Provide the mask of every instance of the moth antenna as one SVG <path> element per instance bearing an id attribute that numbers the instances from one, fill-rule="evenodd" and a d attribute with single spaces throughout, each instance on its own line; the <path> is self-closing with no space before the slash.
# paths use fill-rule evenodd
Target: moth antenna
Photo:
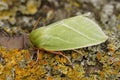
<path id="1" fill-rule="evenodd" d="M 42 17 L 39 17 L 34 25 L 33 29 L 32 30 L 32 31 L 36 29 L 37 25 L 38 25 L 41 18 Z"/>

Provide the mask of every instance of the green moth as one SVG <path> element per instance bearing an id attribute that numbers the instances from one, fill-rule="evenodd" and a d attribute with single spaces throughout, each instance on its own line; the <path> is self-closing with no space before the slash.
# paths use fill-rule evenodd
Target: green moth
<path id="1" fill-rule="evenodd" d="M 37 48 L 42 48 L 46 50 L 53 51 L 58 51 L 69 50 L 81 48 L 90 46 L 99 44 L 107 40 L 108 37 L 107 37 L 101 29 L 96 23 L 85 16 L 83 15 L 79 15 L 81 16 L 77 16 L 62 20 L 49 25 L 45 27 L 43 27 L 33 30 L 30 34 L 30 40 L 34 46 L 39 47 Z"/>

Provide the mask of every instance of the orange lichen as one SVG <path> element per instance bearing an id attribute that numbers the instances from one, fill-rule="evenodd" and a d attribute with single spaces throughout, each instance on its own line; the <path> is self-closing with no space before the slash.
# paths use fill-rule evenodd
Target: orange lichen
<path id="1" fill-rule="evenodd" d="M 41 51 L 40 51 L 38 56 L 37 56 L 39 60 L 42 60 L 43 58 L 43 53 L 45 52 Z"/>
<path id="2" fill-rule="evenodd" d="M 34 80 L 38 80 L 45 79 L 50 80 L 59 79 L 63 79 L 80 80 L 93 80 L 98 79 L 102 80 L 109 79 L 108 76 L 109 78 L 112 74 L 114 76 L 119 74 L 120 60 L 120 53 L 118 52 L 109 55 L 103 52 L 104 53 L 97 52 L 99 53 L 95 54 L 95 59 L 97 59 L 102 65 L 101 64 L 102 68 L 98 70 L 97 70 L 94 72 L 94 70 L 89 73 L 87 73 L 84 66 L 77 64 L 78 63 L 73 64 L 73 70 L 70 66 L 66 66 L 67 62 L 66 58 L 63 57 L 59 55 L 51 54 L 42 52 L 39 52 L 39 55 L 34 58 L 36 59 L 31 59 L 31 55 L 32 56 L 28 50 L 17 50 L 19 49 L 10 50 L 8 51 L 3 48 L 0 48 L 1 57 L 4 59 L 4 62 L 0 64 L 0 79 L 4 80 L 7 78 L 6 76 L 10 77 L 11 79 L 20 80 L 30 80 L 28 79 Z M 72 55 L 73 59 L 77 58 L 80 54 L 74 53 L 72 54 L 66 54 L 66 56 L 68 55 Z M 36 57 L 39 57 L 39 59 L 38 61 Z M 92 74 L 95 73 L 98 75 L 96 75 Z M 53 75 L 53 76 L 50 74 L 51 72 Z M 62 75 L 64 77 L 61 77 L 61 73 Z M 86 77 L 85 75 L 90 75 Z M 100 66 L 96 67 L 99 68 L 99 67 Z M 16 76 L 13 76 L 14 75 Z"/>
<path id="3" fill-rule="evenodd" d="M 112 52 L 115 52 L 115 47 L 112 42 L 109 44 L 108 45 L 108 50 Z"/>
<path id="4" fill-rule="evenodd" d="M 29 14 L 35 14 L 37 11 L 37 6 L 34 5 L 36 4 L 35 1 L 31 1 L 33 0 L 27 2 L 27 10 Z"/>
<path id="5" fill-rule="evenodd" d="M 47 60 L 43 60 L 42 64 L 45 65 L 49 64 L 48 63 L 48 61 Z"/>
<path id="6" fill-rule="evenodd" d="M 100 60 L 102 56 L 102 54 L 98 52 L 96 55 L 97 59 Z"/>
<path id="7" fill-rule="evenodd" d="M 53 77 L 49 76 L 48 75 L 47 80 L 54 80 Z"/>
<path id="8" fill-rule="evenodd" d="M 113 70 L 113 74 L 116 75 L 120 72 L 117 70 Z"/>

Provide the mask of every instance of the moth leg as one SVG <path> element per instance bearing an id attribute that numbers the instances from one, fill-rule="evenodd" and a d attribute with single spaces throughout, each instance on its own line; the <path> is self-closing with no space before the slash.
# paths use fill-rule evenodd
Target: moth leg
<path id="1" fill-rule="evenodd" d="M 60 55 L 67 59 L 71 66 L 72 66 L 72 63 L 70 59 L 61 52 L 57 52 L 51 51 L 47 51 L 47 52 L 55 54 Z"/>
<path id="2" fill-rule="evenodd" d="M 37 63 L 40 59 L 40 54 L 41 54 L 45 51 L 38 49 L 37 50 L 37 57 L 36 61 Z"/>
<path id="3" fill-rule="evenodd" d="M 67 59 L 71 66 L 72 66 L 72 63 L 70 59 L 62 53 L 60 52 L 57 53 L 59 54 L 65 58 Z"/>
<path id="4" fill-rule="evenodd" d="M 37 53 L 37 57 L 36 62 L 40 61 L 39 60 L 39 56 L 40 50 L 38 48 Z"/>
<path id="5" fill-rule="evenodd" d="M 83 56 L 82 52 L 77 50 L 72 50 L 77 53 L 78 53 Z"/>

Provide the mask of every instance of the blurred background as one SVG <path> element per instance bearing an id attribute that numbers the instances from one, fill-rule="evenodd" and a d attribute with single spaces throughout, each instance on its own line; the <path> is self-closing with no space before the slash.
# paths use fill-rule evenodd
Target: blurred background
<path id="1" fill-rule="evenodd" d="M 18 31 L 21 29 L 27 31 L 25 32 L 29 32 L 32 30 L 33 26 L 38 18 L 41 17 L 41 19 L 39 23 L 38 27 L 47 25 L 56 21 L 72 16 L 83 14 L 89 12 L 91 13 L 90 17 L 94 20 L 101 24 L 102 26 L 103 24 L 102 28 L 108 29 L 115 29 L 115 27 L 119 24 L 120 14 L 120 1 L 118 0 L 61 0 L 63 1 L 59 0 L 0 0 L 0 27 L 4 28 L 7 31 L 11 33 L 12 33 L 13 30 L 13 33 Z"/>

